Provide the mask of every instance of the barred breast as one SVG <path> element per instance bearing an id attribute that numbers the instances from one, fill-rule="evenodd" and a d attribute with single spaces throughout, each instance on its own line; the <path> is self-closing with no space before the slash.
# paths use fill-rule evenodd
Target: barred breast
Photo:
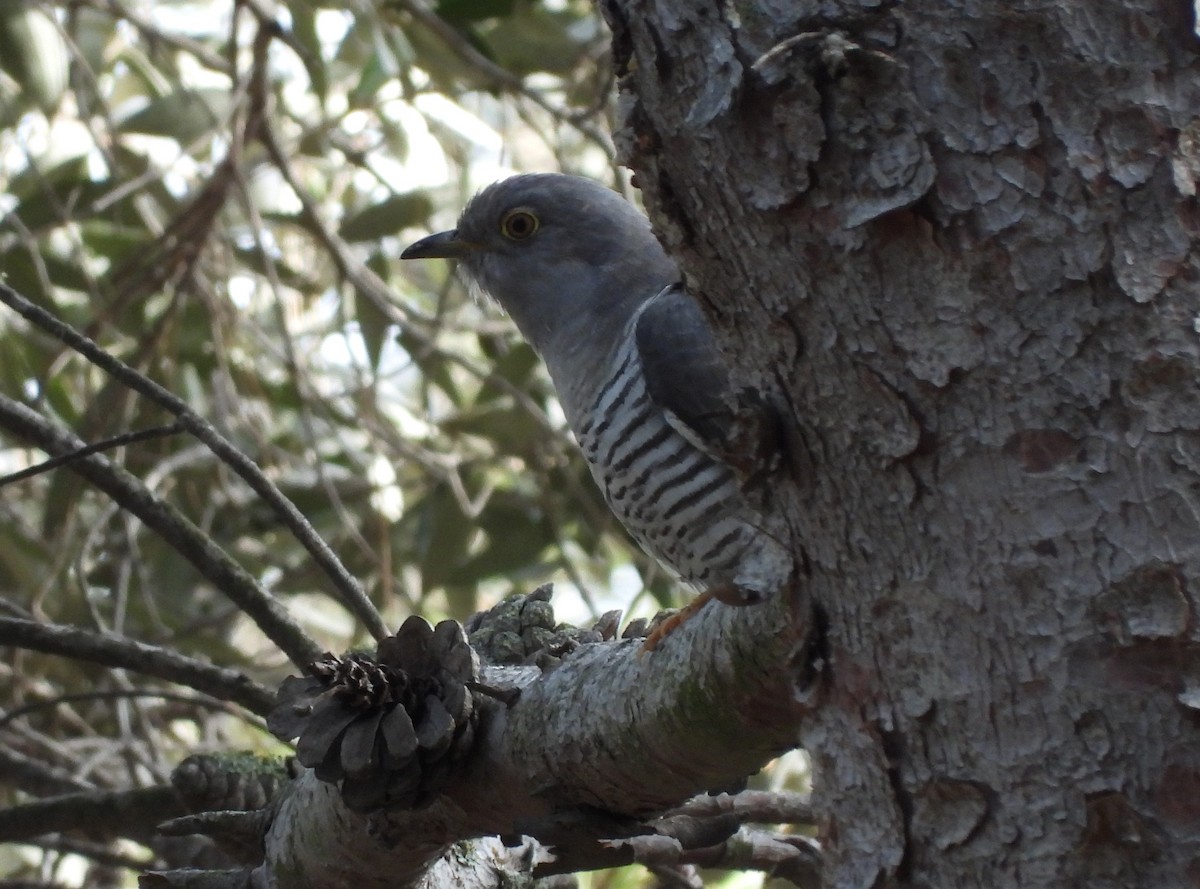
<path id="1" fill-rule="evenodd" d="M 591 406 L 571 423 L 593 476 L 613 512 L 642 548 L 689 583 L 701 588 L 733 581 L 738 565 L 756 533 L 746 521 L 741 491 L 731 469 L 691 443 L 669 423 L 664 411 L 652 401 L 647 389 L 633 335 L 626 337 L 611 366 L 615 370 L 599 389 Z"/>

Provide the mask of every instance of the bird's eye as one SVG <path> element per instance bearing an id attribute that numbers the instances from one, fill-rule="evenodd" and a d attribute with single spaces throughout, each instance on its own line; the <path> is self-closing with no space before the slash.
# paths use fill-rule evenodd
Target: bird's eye
<path id="1" fill-rule="evenodd" d="M 539 226 L 539 219 L 531 210 L 520 208 L 511 211 L 504 215 L 500 224 L 501 233 L 510 240 L 519 241 L 527 239 L 537 231 Z"/>

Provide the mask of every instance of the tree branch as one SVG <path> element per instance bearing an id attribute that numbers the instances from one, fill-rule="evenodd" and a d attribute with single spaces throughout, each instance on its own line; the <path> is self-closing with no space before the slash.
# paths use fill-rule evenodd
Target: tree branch
<path id="1" fill-rule="evenodd" d="M 671 813 L 699 817 L 712 817 L 724 814 L 735 814 L 741 821 L 764 824 L 813 824 L 817 818 L 808 795 L 795 792 L 777 791 L 743 791 L 735 794 L 706 795 L 692 799 L 676 809 Z"/>
<path id="2" fill-rule="evenodd" d="M 274 704 L 274 694 L 237 671 L 218 667 L 134 640 L 102 635 L 73 627 L 46 625 L 34 621 L 0 617 L 0 646 L 12 646 L 125 669 L 173 682 L 222 699 L 234 702 L 259 715 L 265 715 Z"/>
<path id="3" fill-rule="evenodd" d="M 110 868 L 122 868 L 137 872 L 143 871 L 154 865 L 154 859 L 133 855 L 123 854 L 110 845 L 67 838 L 59 835 L 38 840 L 31 840 L 30 844 L 45 849 L 78 855 Z"/>
<path id="4" fill-rule="evenodd" d="M 142 521 L 179 552 L 205 577 L 255 622 L 258 627 L 301 669 L 319 656 L 321 649 L 292 618 L 284 607 L 272 597 L 239 565 L 188 519 L 148 489 L 134 476 L 101 455 L 91 455 L 71 464 L 70 469 L 85 478 Z M 75 435 L 59 427 L 21 403 L 0 395 L 0 425 L 33 442 L 49 454 L 74 453 L 86 445 Z"/>
<path id="5" fill-rule="evenodd" d="M 227 699 L 179 694 L 160 689 L 146 688 L 131 688 L 58 695 L 52 699 L 36 700 L 14 708 L 6 713 L 0 714 L 0 728 L 17 719 L 42 710 L 53 709 L 68 703 L 85 702 L 104 700 L 121 700 L 145 698 L 186 705 L 191 707 L 234 712 Z M 265 730 L 265 724 L 260 724 Z"/>
<path id="6" fill-rule="evenodd" d="M 102 791 L 72 794 L 41 800 L 0 810 L 0 842 L 17 842 L 51 832 L 83 831 L 94 837 L 110 837 L 127 836 L 147 840 L 153 837 L 158 823 L 184 813 L 184 807 L 172 786 L 156 786 L 126 791 Z"/>
<path id="7" fill-rule="evenodd" d="M 183 427 L 212 450 L 215 455 L 234 470 L 273 510 L 332 581 L 342 601 L 378 640 L 388 636 L 387 626 L 356 580 L 345 568 L 292 502 L 264 475 L 257 465 L 179 398 L 108 353 L 69 325 L 34 304 L 0 282 L 0 300 L 33 324 L 61 341 L 118 380 L 162 407 L 176 417 Z"/>
<path id="8" fill-rule="evenodd" d="M 0 780 L 31 795 L 45 796 L 83 791 L 89 788 L 89 784 L 65 770 L 50 765 L 41 758 L 32 757 L 13 749 L 12 736 L 8 735 L 4 744 L 0 746 Z"/>
<path id="9" fill-rule="evenodd" d="M 477 71 L 495 87 L 526 98 L 558 120 L 575 128 L 611 159 L 614 153 L 611 139 L 602 131 L 586 122 L 586 115 L 569 113 L 548 100 L 536 91 L 528 87 L 522 78 L 497 64 L 483 54 L 449 23 L 421 0 L 392 0 L 384 6 L 405 11 L 419 24 L 435 35 L 438 40 L 465 63 Z"/>
<path id="10" fill-rule="evenodd" d="M 582 645 L 546 674 L 531 668 L 485 668 L 482 681 L 491 686 L 517 686 L 521 690 L 511 707 L 484 700 L 475 749 L 459 765 L 439 798 L 421 811 L 388 811 L 369 816 L 352 813 L 342 805 L 336 788 L 305 772 L 285 799 L 267 837 L 267 871 L 305 875 L 292 885 L 313 889 L 353 884 L 360 889 L 411 886 L 436 862 L 446 868 L 446 852 L 454 842 L 487 835 L 548 837 L 562 856 L 593 854 L 598 840 L 651 832 L 642 819 L 676 806 L 704 789 L 737 784 L 775 755 L 794 746 L 804 708 L 799 702 L 810 653 L 802 598 L 784 592 L 763 605 L 738 609 L 711 605 L 650 654 L 640 654 L 641 640 Z"/>
<path id="11" fill-rule="evenodd" d="M 709 846 L 692 848 L 670 834 L 634 837 L 602 843 L 612 853 L 625 853 L 616 864 L 639 863 L 653 870 L 691 866 L 737 870 L 755 870 L 786 879 L 803 889 L 816 889 L 822 885 L 819 846 L 807 838 L 759 831 L 743 830 L 730 838 Z"/>
<path id="12" fill-rule="evenodd" d="M 185 430 L 179 423 L 175 423 L 124 433 L 84 447 L 79 450 L 49 459 L 20 471 L 0 477 L 0 488 L 68 464 L 83 457 L 139 442 L 169 436 Z"/>

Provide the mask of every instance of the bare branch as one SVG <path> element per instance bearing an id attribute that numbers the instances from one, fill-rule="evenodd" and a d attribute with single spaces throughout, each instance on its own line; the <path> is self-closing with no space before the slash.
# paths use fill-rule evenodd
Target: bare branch
<path id="1" fill-rule="evenodd" d="M 118 435 L 84 447 L 76 451 L 52 458 L 23 470 L 0 477 L 0 487 L 20 481 L 65 465 L 89 455 L 144 441 L 169 436 L 184 430 L 180 423 L 173 423 Z"/>
<path id="2" fill-rule="evenodd" d="M 6 743 L 0 744 L 0 780 L 33 795 L 48 796 L 87 790 L 91 785 L 66 771 L 50 765 L 41 758 L 30 757 L 13 749 L 12 736 L 8 735 L 5 739 Z"/>
<path id="3" fill-rule="evenodd" d="M 297 666 L 301 668 L 320 656 L 321 648 L 308 637 L 283 606 L 271 596 L 237 563 L 189 520 L 143 485 L 137 478 L 101 455 L 94 454 L 71 463 L 70 468 L 87 479 L 140 519 L 180 553 L 203 575 L 255 622 L 258 626 Z M 25 405 L 0 395 L 0 425 L 33 442 L 47 452 L 59 454 L 77 451 L 85 445 L 75 435 L 58 427 Z"/>
<path id="4" fill-rule="evenodd" d="M 757 831 L 742 831 L 733 837 L 713 846 L 691 849 L 674 837 L 663 835 L 635 837 L 603 844 L 632 851 L 632 861 L 652 868 L 694 865 L 699 867 L 735 870 L 756 870 L 789 880 L 803 889 L 815 889 L 821 885 L 821 860 L 819 847 L 808 838 Z"/>
<path id="5" fill-rule="evenodd" d="M 744 823 L 777 824 L 813 824 L 817 816 L 807 794 L 785 791 L 747 791 L 732 794 L 702 795 L 694 798 L 676 809 L 671 813 L 699 817 L 711 817 L 722 814 L 734 814 Z"/>
<path id="6" fill-rule="evenodd" d="M 160 689 L 130 688 L 59 695 L 51 699 L 34 701 L 15 708 L 0 716 L 0 728 L 15 720 L 31 713 L 54 708 L 64 704 L 71 703 L 104 700 L 119 700 L 143 698 L 151 698 L 194 707 L 234 712 L 234 708 L 225 700 L 204 696 L 197 696 L 174 693 Z"/>
<path id="7" fill-rule="evenodd" d="M 144 34 L 147 39 L 167 45 L 193 56 L 205 66 L 216 72 L 232 75 L 232 67 L 226 59 L 211 50 L 202 43 L 177 32 L 159 28 L 150 20 L 142 17 L 134 10 L 117 0 L 90 0 L 86 5 L 109 12 L 115 18 L 127 21 Z"/>
<path id="8" fill-rule="evenodd" d="M 110 354 L 67 324 L 34 304 L 0 282 L 0 300 L 38 327 L 66 344 L 100 368 L 171 413 L 188 432 L 200 440 L 237 473 L 274 511 L 332 581 L 342 601 L 364 624 L 377 639 L 388 636 L 386 624 L 357 581 L 345 568 L 292 502 L 264 475 L 257 465 L 179 398 Z"/>
<path id="9" fill-rule="evenodd" d="M 809 653 L 803 602 L 794 591 L 749 608 L 709 608 L 675 632 L 661 649 L 640 656 L 640 639 L 582 645 L 546 674 L 533 669 L 485 667 L 482 679 L 489 687 L 520 687 L 510 707 L 482 698 L 477 747 L 458 764 L 438 799 L 420 811 L 385 811 L 366 817 L 343 807 L 336 788 L 307 773 L 296 780 L 267 837 L 267 868 L 321 874 L 309 887 L 344 885 L 401 887 L 413 884 L 452 843 L 480 835 L 533 836 L 570 862 L 617 863 L 596 841 L 654 833 L 656 822 L 644 818 L 671 809 L 705 788 L 727 786 L 740 781 L 778 753 L 795 746 L 804 709 L 797 691 Z M 708 825 L 678 814 L 662 825 L 702 848 L 728 841 L 742 817 L 718 811 Z"/>
<path id="10" fill-rule="evenodd" d="M 0 842 L 17 842 L 48 833 L 81 830 L 94 837 L 109 837 L 126 836 L 147 839 L 154 836 L 157 823 L 184 813 L 184 808 L 174 788 L 169 786 L 156 786 L 126 791 L 105 791 L 70 794 L 37 801 L 0 810 Z"/>
<path id="11" fill-rule="evenodd" d="M 274 694 L 256 683 L 240 672 L 218 667 L 134 640 L 102 635 L 73 627 L 47 625 L 32 621 L 10 618 L 0 618 L 0 645 L 18 647 L 131 670 L 186 686 L 216 697 L 232 701 L 259 715 L 264 715 L 274 705 Z"/>
<path id="12" fill-rule="evenodd" d="M 71 853 L 87 858 L 97 863 L 110 867 L 139 871 L 149 868 L 154 865 L 154 859 L 124 854 L 111 845 L 58 836 L 53 836 L 48 838 L 29 840 L 29 844 L 45 849 Z"/>

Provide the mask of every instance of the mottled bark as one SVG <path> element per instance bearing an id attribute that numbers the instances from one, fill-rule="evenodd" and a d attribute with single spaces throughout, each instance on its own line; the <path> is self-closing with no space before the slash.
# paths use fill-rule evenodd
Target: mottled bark
<path id="1" fill-rule="evenodd" d="M 807 4 L 685 4 L 667 0 L 608 0 L 625 118 L 620 140 L 660 232 L 718 325 L 739 379 L 791 413 L 801 478 L 786 514 L 827 643 L 826 694 L 804 725 L 803 740 L 816 762 L 829 886 L 1179 886 L 1200 880 L 1200 650 L 1194 613 L 1200 568 L 1200 354 L 1196 188 L 1200 173 L 1200 70 L 1190 2 Z"/>

